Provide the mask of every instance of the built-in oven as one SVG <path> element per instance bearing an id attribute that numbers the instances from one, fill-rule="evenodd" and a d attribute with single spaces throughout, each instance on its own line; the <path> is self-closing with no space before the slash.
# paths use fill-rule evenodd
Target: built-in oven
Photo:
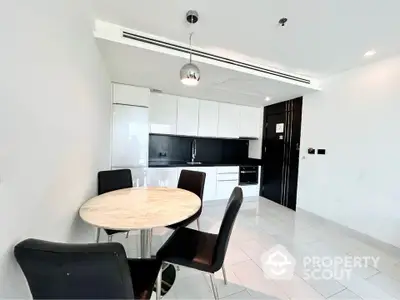
<path id="1" fill-rule="evenodd" d="M 240 166 L 239 173 L 239 185 L 257 185 L 258 183 L 258 166 Z"/>

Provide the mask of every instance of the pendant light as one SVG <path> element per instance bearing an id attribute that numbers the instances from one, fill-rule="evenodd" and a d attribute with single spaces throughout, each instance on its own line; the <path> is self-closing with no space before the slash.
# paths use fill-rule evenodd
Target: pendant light
<path id="1" fill-rule="evenodd" d="M 197 86 L 199 82 L 200 78 L 200 70 L 196 65 L 192 63 L 192 38 L 193 32 L 192 32 L 189 37 L 190 47 L 190 56 L 189 63 L 186 64 L 181 68 L 180 73 L 180 77 L 182 84 L 186 85 L 187 86 Z M 195 11 L 189 11 L 186 16 L 187 21 L 191 24 L 195 24 L 198 20 L 198 13 Z"/>

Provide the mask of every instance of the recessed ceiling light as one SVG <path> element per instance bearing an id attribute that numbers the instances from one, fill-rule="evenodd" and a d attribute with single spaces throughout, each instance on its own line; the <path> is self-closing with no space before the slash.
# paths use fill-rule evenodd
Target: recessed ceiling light
<path id="1" fill-rule="evenodd" d="M 364 57 L 370 57 L 376 54 L 376 51 L 372 49 L 372 50 L 367 51 L 364 55 Z"/>
<path id="2" fill-rule="evenodd" d="M 271 99 L 271 98 L 267 96 L 266 98 L 265 96 L 265 101 L 270 101 Z"/>

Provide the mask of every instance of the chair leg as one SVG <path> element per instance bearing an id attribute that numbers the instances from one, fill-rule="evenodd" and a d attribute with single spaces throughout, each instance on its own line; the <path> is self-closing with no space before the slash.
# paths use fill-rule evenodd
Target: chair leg
<path id="1" fill-rule="evenodd" d="M 219 300 L 219 297 L 217 287 L 215 283 L 214 274 L 209 274 L 212 288 L 213 293 L 215 300 Z"/>
<path id="2" fill-rule="evenodd" d="M 200 223 L 199 219 L 195 220 L 197 221 L 197 227 L 199 231 L 200 229 Z"/>
<path id="3" fill-rule="evenodd" d="M 99 243 L 100 237 L 100 230 L 102 229 L 98 228 L 97 227 L 96 234 L 96 243 Z"/>
<path id="4" fill-rule="evenodd" d="M 112 242 L 112 235 L 108 235 L 108 242 Z"/>
<path id="5" fill-rule="evenodd" d="M 227 285 L 227 279 L 225 267 L 226 266 L 222 265 L 222 270 L 224 282 L 225 285 Z"/>
<path id="6" fill-rule="evenodd" d="M 161 298 L 161 288 L 162 272 L 162 268 L 160 268 L 160 270 L 157 276 L 156 287 L 156 300 L 160 300 Z"/>

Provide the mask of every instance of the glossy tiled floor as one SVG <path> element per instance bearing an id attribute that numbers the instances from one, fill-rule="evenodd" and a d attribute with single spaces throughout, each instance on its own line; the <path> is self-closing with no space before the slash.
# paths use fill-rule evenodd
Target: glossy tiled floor
<path id="1" fill-rule="evenodd" d="M 400 299 L 400 250 L 374 241 L 303 211 L 294 212 L 263 198 L 246 199 L 239 214 L 232 236 L 225 263 L 229 285 L 224 286 L 221 271 L 216 274 L 220 299 L 386 299 Z M 177 275 L 177 281 L 165 299 L 213 299 L 208 275 L 192 270 L 181 268 Z M 293 277 L 289 280 L 275 279 L 265 275 L 262 268 L 261 255 L 278 244 L 284 246 L 297 261 Z M 370 259 L 367 266 L 346 266 L 350 277 L 343 277 L 340 271 L 343 265 L 336 265 L 335 272 L 328 264 L 321 268 L 318 264 L 304 266 L 303 259 L 325 258 L 327 262 L 337 258 L 348 258 L 351 263 L 356 258 L 365 256 L 379 258 L 377 265 Z M 217 233 L 225 207 L 225 201 L 208 202 L 201 218 L 201 230 Z M 169 231 L 164 229 L 154 231 L 153 252 L 157 251 L 157 247 L 168 237 Z M 133 233 L 127 241 L 122 238 L 117 239 L 125 244 L 129 255 L 136 256 L 136 238 Z M 329 270 L 324 273 L 324 279 L 320 279 L 321 270 Z M 315 270 L 313 278 L 306 278 Z"/>

